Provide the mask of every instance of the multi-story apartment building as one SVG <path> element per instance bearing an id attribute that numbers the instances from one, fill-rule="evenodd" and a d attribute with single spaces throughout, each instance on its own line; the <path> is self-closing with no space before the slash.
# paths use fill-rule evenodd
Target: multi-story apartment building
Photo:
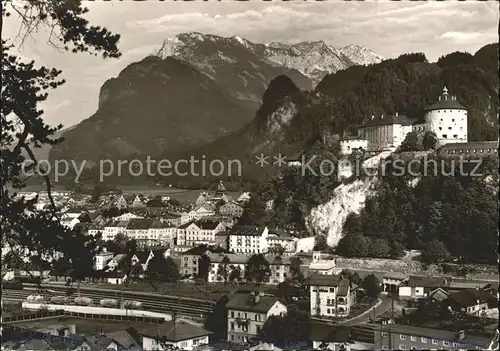
<path id="1" fill-rule="evenodd" d="M 493 338 L 488 338 L 477 336 L 468 335 L 462 330 L 457 332 L 426 328 L 407 325 L 390 324 L 382 325 L 377 325 L 367 324 L 366 327 L 372 327 L 374 335 L 375 345 L 376 350 L 450 350 L 484 350 L 489 348 L 493 341 Z"/>
<path id="2" fill-rule="evenodd" d="M 239 218 L 240 217 L 242 216 L 243 212 L 243 206 L 242 206 L 237 203 L 233 201 L 231 201 L 219 207 L 219 212 L 221 215 L 225 215 Z"/>
<path id="3" fill-rule="evenodd" d="M 292 237 L 286 236 L 280 236 L 276 234 L 272 233 L 271 232 L 267 238 L 267 244 L 268 248 L 272 248 L 274 246 L 281 246 L 284 250 L 286 252 L 291 253 L 295 252 L 296 248 L 297 239 Z"/>
<path id="4" fill-rule="evenodd" d="M 203 255 L 209 255 L 213 254 L 217 256 L 220 254 L 228 253 L 228 251 L 223 249 L 224 248 L 216 247 L 198 246 L 186 251 L 181 254 L 181 265 L 179 268 L 181 274 L 184 275 L 196 276 L 199 272 L 199 261 Z"/>
<path id="5" fill-rule="evenodd" d="M 232 275 L 232 271 L 235 270 L 239 272 L 237 279 L 243 279 L 247 262 L 249 258 L 249 256 L 228 253 L 209 253 L 208 256 L 210 260 L 210 269 L 208 279 L 208 283 L 223 282 L 231 279 Z"/>
<path id="6" fill-rule="evenodd" d="M 348 279 L 344 279 L 339 275 L 327 275 L 315 274 L 308 278 L 308 282 L 310 299 L 310 312 L 312 316 L 321 317 L 344 317 L 349 315 L 351 306 L 355 301 L 355 286 L 352 287 L 350 282 Z"/>
<path id="7" fill-rule="evenodd" d="M 263 325 L 269 317 L 274 315 L 283 316 L 287 313 L 287 308 L 277 297 L 263 296 L 262 293 L 256 292 L 250 295 L 244 294 L 234 294 L 226 305 L 227 311 L 227 329 L 228 331 L 227 340 L 236 343 L 245 343 L 259 335 Z"/>
<path id="8" fill-rule="evenodd" d="M 226 281 L 227 279 L 231 280 L 231 272 L 235 269 L 239 271 L 239 278 L 244 279 L 247 263 L 251 256 L 247 255 L 217 253 L 208 254 L 211 265 L 208 280 L 209 283 Z M 269 264 L 270 271 L 266 280 L 262 283 L 269 284 L 278 284 L 284 281 L 291 276 L 290 266 L 291 267 L 290 259 L 285 257 L 276 257 L 269 255 L 265 257 L 265 258 Z"/>
<path id="9" fill-rule="evenodd" d="M 199 220 L 204 217 L 208 217 L 216 215 L 215 214 L 215 212 L 210 206 L 206 205 L 201 205 L 203 206 L 198 206 L 194 209 L 188 213 L 188 216 L 189 220 Z"/>
<path id="10" fill-rule="evenodd" d="M 244 253 L 249 254 L 262 253 L 266 253 L 268 250 L 268 245 L 267 238 L 269 234 L 269 231 L 267 227 L 243 226 L 235 226 L 230 230 L 229 245 L 229 250 L 236 253 Z"/>
<path id="11" fill-rule="evenodd" d="M 197 221 L 192 221 L 182 225 L 177 228 L 177 240 L 176 244 L 183 246 L 193 246 L 205 244 L 206 245 L 214 245 L 216 241 L 215 238 L 216 233 L 226 230 L 221 222 L 218 222 L 206 220 L 199 220 Z"/>
<path id="12" fill-rule="evenodd" d="M 106 225 L 102 233 L 102 239 L 107 241 L 112 240 L 114 240 L 117 235 L 120 234 L 125 234 L 129 221 L 116 221 Z"/>
<path id="13" fill-rule="evenodd" d="M 101 252 L 97 253 L 94 257 L 94 269 L 98 271 L 102 270 L 107 266 L 108 262 L 112 260 L 114 256 L 114 252 L 108 252 L 106 248 L 103 248 Z"/>

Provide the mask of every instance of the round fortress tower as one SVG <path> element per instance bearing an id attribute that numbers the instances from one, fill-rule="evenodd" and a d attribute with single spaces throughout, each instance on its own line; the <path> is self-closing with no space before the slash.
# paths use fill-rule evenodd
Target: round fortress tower
<path id="1" fill-rule="evenodd" d="M 461 142 L 467 142 L 468 138 L 467 123 L 467 109 L 457 101 L 456 96 L 450 95 L 448 93 L 448 89 L 444 86 L 442 93 L 436 103 L 430 106 L 425 109 L 425 121 L 427 125 L 427 130 L 435 132 L 439 141 L 443 144 Z"/>

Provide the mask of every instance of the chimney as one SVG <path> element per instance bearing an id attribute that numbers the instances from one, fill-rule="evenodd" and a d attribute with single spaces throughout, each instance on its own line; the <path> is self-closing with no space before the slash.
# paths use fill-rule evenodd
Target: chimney
<path id="1" fill-rule="evenodd" d="M 398 117 L 398 112 L 396 112 L 395 116 Z"/>
<path id="2" fill-rule="evenodd" d="M 465 331 L 463 330 L 459 330 L 458 335 L 458 339 L 461 340 L 465 339 Z"/>
<path id="3" fill-rule="evenodd" d="M 256 291 L 254 294 L 254 302 L 256 305 L 259 301 L 260 299 L 260 295 L 261 296 L 259 292 Z"/>
<path id="4" fill-rule="evenodd" d="M 105 247 L 103 247 L 102 250 L 103 253 L 106 253 L 107 252 L 107 248 Z"/>

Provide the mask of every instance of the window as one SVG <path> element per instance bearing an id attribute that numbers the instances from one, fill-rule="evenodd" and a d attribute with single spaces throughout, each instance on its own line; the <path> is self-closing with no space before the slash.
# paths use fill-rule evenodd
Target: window
<path id="1" fill-rule="evenodd" d="M 455 348 L 459 346 L 458 343 L 453 342 L 453 347 Z"/>
<path id="2" fill-rule="evenodd" d="M 231 311 L 231 318 L 234 318 L 234 311 Z"/>
<path id="3" fill-rule="evenodd" d="M 400 334 L 400 340 L 406 340 L 406 335 L 402 334 Z"/>
<path id="4" fill-rule="evenodd" d="M 406 345 L 400 344 L 399 346 L 399 350 L 406 350 Z"/>
<path id="5" fill-rule="evenodd" d="M 230 325 L 230 330 L 234 330 L 234 324 L 235 326 L 234 322 L 231 322 Z"/>
<path id="6" fill-rule="evenodd" d="M 434 345 L 438 345 L 438 341 L 434 339 L 432 339 L 432 344 Z"/>
<path id="7" fill-rule="evenodd" d="M 388 346 L 387 345 L 383 345 L 382 348 L 383 350 L 387 350 L 388 348 Z"/>
<path id="8" fill-rule="evenodd" d="M 449 346 L 449 342 L 447 341 L 443 341 L 443 346 Z"/>
<path id="9" fill-rule="evenodd" d="M 411 349 L 412 350 L 416 350 L 416 347 L 415 346 L 411 346 L 410 350 Z"/>
<path id="10" fill-rule="evenodd" d="M 427 338 L 423 337 L 421 337 L 421 342 L 423 343 L 427 343 Z"/>
<path id="11" fill-rule="evenodd" d="M 447 135 L 445 134 L 444 134 L 441 136 L 445 139 L 447 139 Z"/>
<path id="12" fill-rule="evenodd" d="M 415 336 L 411 336 L 410 339 L 411 337 L 411 341 L 417 341 L 417 337 Z"/>
<path id="13" fill-rule="evenodd" d="M 382 332 L 382 337 L 387 337 L 388 333 L 387 335 L 387 332 Z"/>

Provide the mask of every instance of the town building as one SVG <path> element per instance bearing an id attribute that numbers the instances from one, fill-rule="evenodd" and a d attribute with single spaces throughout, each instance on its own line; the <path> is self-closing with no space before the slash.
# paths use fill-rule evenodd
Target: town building
<path id="1" fill-rule="evenodd" d="M 367 150 L 368 148 L 368 141 L 367 139 L 363 139 L 358 136 L 346 136 L 340 140 L 340 152 L 344 155 L 348 155 L 353 153 L 353 151 L 360 150 Z"/>
<path id="2" fill-rule="evenodd" d="M 351 307 L 355 302 L 356 294 L 356 286 L 350 283 L 349 279 L 344 279 L 339 275 L 325 275 L 317 274 L 308 278 L 307 286 L 309 286 L 310 304 L 310 310 L 311 316 L 320 317 L 344 317 L 349 315 Z"/>
<path id="3" fill-rule="evenodd" d="M 227 340 L 236 343 L 248 343 L 251 339 L 256 337 L 260 332 L 264 324 L 269 317 L 274 315 L 279 316 L 284 316 L 287 312 L 287 308 L 277 297 L 265 296 L 261 293 L 255 292 L 249 295 L 245 294 L 234 294 L 226 305 L 227 313 Z"/>
<path id="4" fill-rule="evenodd" d="M 210 269 L 208 277 L 208 283 L 223 282 L 230 281 L 232 277 L 236 277 L 235 280 L 239 280 L 244 278 L 245 271 L 249 256 L 239 254 L 225 253 L 210 253 L 206 256 L 208 256 L 210 260 Z"/>
<path id="5" fill-rule="evenodd" d="M 101 251 L 94 256 L 94 269 L 98 271 L 105 269 L 108 263 L 108 262 L 112 260 L 114 256 L 114 252 L 108 252 L 106 248 L 103 248 Z"/>
<path id="6" fill-rule="evenodd" d="M 443 330 L 419 327 L 409 325 L 389 324 L 384 326 L 367 324 L 367 328 L 371 327 L 374 334 L 375 346 L 375 350 L 426 350 L 430 349 L 441 350 L 483 350 L 489 348 L 493 339 L 476 336 L 468 335 L 462 330 L 456 332 Z"/>
<path id="7" fill-rule="evenodd" d="M 382 282 L 383 284 L 383 291 L 385 292 L 392 293 L 396 293 L 398 292 L 398 288 L 402 283 L 408 279 L 408 275 L 398 272 L 389 272 L 385 274 L 384 274 Z"/>
<path id="8" fill-rule="evenodd" d="M 283 248 L 285 253 L 291 253 L 296 251 L 297 239 L 293 237 L 284 235 L 282 232 L 278 233 L 275 231 L 270 231 L 267 239 L 267 243 L 268 249 L 278 246 Z"/>
<path id="9" fill-rule="evenodd" d="M 219 212 L 221 215 L 230 216 L 238 218 L 242 216 L 244 211 L 243 206 L 242 206 L 235 202 L 231 201 L 224 204 L 219 207 Z"/>
<path id="10" fill-rule="evenodd" d="M 448 298 L 445 302 L 453 311 L 460 312 L 470 315 L 480 316 L 490 308 L 488 302 L 493 296 L 487 292 L 479 289 L 467 289 L 449 294 Z"/>
<path id="11" fill-rule="evenodd" d="M 102 239 L 106 241 L 114 240 L 118 234 L 125 234 L 129 221 L 113 221 L 105 226 L 103 231 L 102 234 Z"/>
<path id="12" fill-rule="evenodd" d="M 229 249 L 229 238 L 230 234 L 229 231 L 226 230 L 226 231 L 219 232 L 215 234 L 215 245 L 224 249 L 227 250 Z"/>
<path id="13" fill-rule="evenodd" d="M 446 144 L 440 147 L 437 151 L 438 155 L 443 156 L 448 156 L 455 157 L 458 155 L 465 157 L 485 157 L 489 156 L 494 157 L 498 157 L 498 151 L 499 141 L 481 141 L 479 142 L 458 142 L 454 143 Z"/>
<path id="14" fill-rule="evenodd" d="M 224 254 L 229 253 L 228 251 L 223 249 L 224 248 L 216 247 L 198 246 L 181 253 L 181 265 L 179 268 L 180 274 L 187 276 L 195 276 L 199 274 L 199 261 L 203 255 L 217 254 Z"/>
<path id="15" fill-rule="evenodd" d="M 165 321 L 165 322 L 152 327 L 146 324 L 140 327 L 137 326 L 133 328 L 137 333 L 131 332 L 132 335 L 136 334 L 140 336 L 141 344 L 143 350 L 168 350 L 173 348 L 190 351 L 208 345 L 209 341 L 209 337 L 212 333 L 205 329 L 183 321 L 174 321 Z"/>
<path id="16" fill-rule="evenodd" d="M 266 253 L 268 249 L 267 237 L 269 236 L 269 231 L 267 227 L 243 226 L 236 226 L 230 229 L 229 244 L 229 251 L 236 253 L 250 254 L 261 253 Z"/>
<path id="17" fill-rule="evenodd" d="M 214 245 L 216 240 L 215 236 L 218 232 L 222 232 L 226 229 L 221 222 L 212 221 L 208 220 L 194 220 L 179 226 L 176 230 L 177 235 L 176 245 L 187 246 L 195 246 L 204 244 L 207 245 Z"/>

